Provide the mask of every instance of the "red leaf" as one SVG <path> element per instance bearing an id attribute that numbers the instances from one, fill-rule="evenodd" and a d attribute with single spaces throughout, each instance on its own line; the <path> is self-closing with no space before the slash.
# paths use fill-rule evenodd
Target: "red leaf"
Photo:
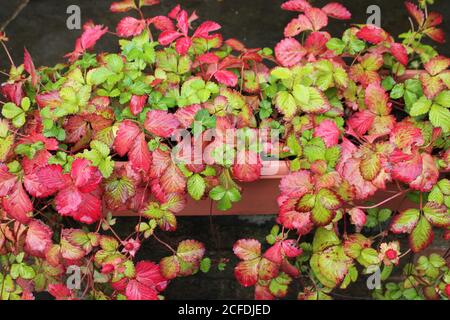
<path id="1" fill-rule="evenodd" d="M 56 298 L 56 300 L 71 300 L 73 299 L 73 295 L 72 291 L 67 288 L 68 287 L 63 284 L 49 284 L 48 287 L 48 291 L 52 296 Z"/>
<path id="2" fill-rule="evenodd" d="M 166 257 L 162 259 L 159 263 L 161 271 L 161 273 L 166 279 L 170 280 L 176 278 L 180 270 L 180 264 L 177 257 L 175 256 L 169 256 L 171 257 Z"/>
<path id="3" fill-rule="evenodd" d="M 36 69 L 31 57 L 31 56 L 25 47 L 24 50 L 24 69 L 31 75 L 32 81 L 32 85 L 35 87 L 39 81 L 39 77 L 37 73 L 36 74 Z"/>
<path id="4" fill-rule="evenodd" d="M 160 178 L 164 172 L 171 163 L 171 156 L 169 152 L 167 151 L 163 151 L 159 148 L 152 153 L 152 162 L 149 174 L 151 178 Z"/>
<path id="5" fill-rule="evenodd" d="M 17 176 L 12 174 L 8 171 L 8 167 L 4 164 L 0 162 L 0 197 L 3 197 L 7 195 L 12 189 L 15 185 L 17 181 Z"/>
<path id="6" fill-rule="evenodd" d="M 203 244 L 203 243 L 200 242 L 195 240 L 185 240 L 180 242 L 177 248 L 177 256 L 181 259 L 186 262 L 193 263 L 199 262 L 203 257 L 205 252 L 205 248 Z"/>
<path id="7" fill-rule="evenodd" d="M 83 223 L 91 224 L 100 220 L 102 212 L 102 204 L 100 199 L 90 193 L 81 193 L 81 201 L 80 205 L 76 211 L 72 213 L 72 217 L 76 220 Z"/>
<path id="8" fill-rule="evenodd" d="M 293 197 L 300 197 L 302 196 L 311 190 L 313 186 L 311 177 L 310 172 L 305 170 L 303 170 L 296 172 L 292 173 L 282 178 L 279 187 L 282 194 L 287 195 Z"/>
<path id="9" fill-rule="evenodd" d="M 441 29 L 432 27 L 425 30 L 424 33 L 430 37 L 433 40 L 441 44 L 445 43 L 445 34 L 443 30 Z"/>
<path id="10" fill-rule="evenodd" d="M 215 79 L 220 83 L 225 85 L 229 87 L 234 87 L 237 85 L 238 79 L 236 75 L 232 72 L 227 70 L 220 70 L 214 73 L 214 75 Z"/>
<path id="11" fill-rule="evenodd" d="M 361 228 L 365 225 L 366 221 L 366 215 L 364 211 L 358 208 L 352 208 L 352 209 L 348 211 L 348 213 L 350 217 L 350 222 L 354 225 L 356 226 L 357 230 L 361 230 Z"/>
<path id="12" fill-rule="evenodd" d="M 391 162 L 392 168 L 391 174 L 393 178 L 405 183 L 409 183 L 413 181 L 421 174 L 422 170 L 422 158 L 417 150 L 411 155 L 406 154 L 398 150 L 396 150 L 390 155 L 389 160 Z"/>
<path id="13" fill-rule="evenodd" d="M 437 56 L 427 61 L 424 65 L 425 70 L 431 75 L 434 76 L 439 74 L 450 66 L 450 58 L 448 58 L 444 56 Z"/>
<path id="14" fill-rule="evenodd" d="M 167 31 L 163 31 L 159 36 L 158 41 L 161 45 L 166 46 L 170 44 L 177 39 L 182 36 L 182 34 L 176 31 L 170 30 L 165 30 Z"/>
<path id="15" fill-rule="evenodd" d="M 81 192 L 86 193 L 94 191 L 102 180 L 102 176 L 100 172 L 97 167 L 91 166 L 91 161 L 84 159 L 77 159 L 72 163 L 71 176 L 75 186 L 78 187 Z"/>
<path id="16" fill-rule="evenodd" d="M 220 24 L 217 23 L 212 21 L 205 21 L 197 28 L 193 35 L 193 38 L 198 37 L 203 38 L 208 37 L 210 32 L 216 31 L 220 29 L 221 28 Z"/>
<path id="17" fill-rule="evenodd" d="M 282 4 L 281 7 L 283 10 L 292 11 L 302 12 L 311 7 L 310 3 L 306 0 L 290 0 L 292 1 L 288 1 Z"/>
<path id="18" fill-rule="evenodd" d="M 314 31 L 318 31 L 322 28 L 328 25 L 328 18 L 326 14 L 320 9 L 316 8 L 308 8 L 305 10 L 305 14 L 307 17 L 311 22 Z"/>
<path id="19" fill-rule="evenodd" d="M 279 222 L 286 228 L 291 229 L 295 229 L 299 235 L 305 235 L 309 233 L 312 229 L 314 225 L 311 219 L 309 212 L 302 212 L 292 211 L 280 210 L 278 217 Z"/>
<path id="20" fill-rule="evenodd" d="M 232 167 L 232 173 L 235 178 L 240 181 L 245 182 L 251 182 L 260 179 L 262 166 L 260 158 L 258 154 L 254 152 L 250 151 L 243 150 L 237 153 L 236 159 L 236 163 Z"/>
<path id="21" fill-rule="evenodd" d="M 46 253 L 50 248 L 53 243 L 52 238 L 53 233 L 50 227 L 45 224 L 39 220 L 33 220 L 29 224 L 28 229 L 25 240 L 25 250 L 30 254 L 37 257 L 45 258 Z"/>
<path id="22" fill-rule="evenodd" d="M 422 26 L 424 22 L 425 17 L 423 11 L 419 9 L 416 5 L 410 2 L 405 2 L 405 6 L 410 16 L 414 18 L 419 25 L 420 26 Z"/>
<path id="23" fill-rule="evenodd" d="M 422 146 L 424 142 L 423 135 L 422 137 L 422 132 L 419 128 L 415 126 L 413 122 L 406 120 L 397 123 L 393 129 L 390 135 L 390 142 L 394 144 L 397 149 L 403 149 L 409 147 Z"/>
<path id="24" fill-rule="evenodd" d="M 239 258 L 243 260 L 252 260 L 257 258 L 260 257 L 261 253 L 261 244 L 258 240 L 252 239 L 240 239 L 234 244 L 233 249 L 234 254 Z"/>
<path id="25" fill-rule="evenodd" d="M 157 136 L 166 138 L 170 137 L 179 126 L 180 124 L 176 117 L 173 114 L 163 110 L 151 110 L 146 114 L 146 119 L 144 125 L 146 130 Z"/>
<path id="26" fill-rule="evenodd" d="M 110 7 L 110 11 L 115 12 L 125 12 L 136 8 L 136 6 L 134 2 L 134 0 L 122 0 L 124 1 L 116 2 L 112 3 Z"/>
<path id="27" fill-rule="evenodd" d="M 304 31 L 312 30 L 313 26 L 311 22 L 305 15 L 301 14 L 296 18 L 292 19 L 287 25 L 284 30 L 284 36 L 287 37 L 294 37 Z"/>
<path id="28" fill-rule="evenodd" d="M 60 105 L 61 103 L 61 99 L 59 95 L 59 91 L 51 91 L 47 93 L 36 94 L 36 103 L 37 103 L 39 107 L 43 108 L 49 106 L 50 108 L 54 108 Z"/>
<path id="29" fill-rule="evenodd" d="M 136 280 L 131 280 L 127 285 L 125 294 L 128 300 L 158 300 L 158 296 L 156 290 L 153 289 L 142 284 Z"/>
<path id="30" fill-rule="evenodd" d="M 116 30 L 118 35 L 121 37 L 128 37 L 135 36 L 141 34 L 144 29 L 146 25 L 146 21 L 143 19 L 138 20 L 138 19 L 131 17 L 126 17 L 121 20 L 117 26 Z"/>
<path id="31" fill-rule="evenodd" d="M 158 291 L 164 290 L 167 285 L 167 280 L 161 274 L 159 265 L 149 261 L 141 261 L 136 264 L 136 280 L 141 283 Z"/>
<path id="32" fill-rule="evenodd" d="M 58 165 L 53 165 L 44 167 L 38 169 L 36 173 L 26 175 L 24 178 L 24 185 L 28 193 L 34 197 L 40 198 L 44 198 L 49 196 L 53 194 L 65 186 L 68 181 L 68 176 L 62 174 L 62 168 Z"/>
<path id="33" fill-rule="evenodd" d="M 389 36 L 388 35 L 384 30 L 374 25 L 366 25 L 359 30 L 356 35 L 358 38 L 364 40 L 373 44 L 378 44 L 382 42 L 387 40 Z"/>
<path id="34" fill-rule="evenodd" d="M 200 105 L 196 104 L 197 105 L 192 105 L 187 107 L 179 108 L 177 110 L 174 115 L 180 123 L 180 124 L 183 128 L 187 128 L 190 127 L 193 122 L 194 122 L 196 113 L 201 109 L 202 109 Z"/>
<path id="35" fill-rule="evenodd" d="M 269 286 L 264 286 L 257 284 L 255 286 L 255 292 L 254 299 L 257 300 L 274 300 L 275 298 L 271 293 L 268 287 Z"/>
<path id="36" fill-rule="evenodd" d="M 37 177 L 38 177 L 41 184 L 45 185 L 45 187 L 49 189 L 58 190 L 62 188 L 66 185 L 68 176 L 63 174 L 61 166 L 57 165 L 48 165 L 41 168 L 36 172 Z"/>
<path id="37" fill-rule="evenodd" d="M 186 180 L 184 176 L 175 164 L 171 163 L 165 171 L 160 180 L 161 186 L 166 194 L 173 193 L 180 193 L 185 192 Z"/>
<path id="38" fill-rule="evenodd" d="M 81 39 L 81 45 L 84 50 L 92 49 L 95 45 L 98 40 L 107 32 L 108 28 L 103 26 L 104 25 L 95 25 L 91 22 L 87 22 L 83 27 L 84 31 L 80 39 Z"/>
<path id="39" fill-rule="evenodd" d="M 74 212 L 79 208 L 82 201 L 82 194 L 76 187 L 72 186 L 62 190 L 58 192 L 57 196 L 55 198 L 56 210 L 62 215 L 70 215 Z"/>
<path id="40" fill-rule="evenodd" d="M 443 20 L 443 18 L 442 14 L 435 12 L 431 12 L 429 13 L 424 25 L 425 28 L 434 27 L 438 26 L 438 25 L 442 24 Z"/>
<path id="41" fill-rule="evenodd" d="M 149 150 L 146 142 L 144 133 L 140 133 L 135 139 L 134 142 L 131 146 L 131 150 L 128 153 L 128 157 L 132 165 L 133 169 L 137 170 L 137 171 L 141 170 L 145 172 L 148 172 L 151 162 L 151 154 Z"/>
<path id="42" fill-rule="evenodd" d="M 147 101 L 147 97 L 146 95 L 140 96 L 134 95 L 131 97 L 130 104 L 130 110 L 133 115 L 137 115 L 141 112 Z"/>
<path id="43" fill-rule="evenodd" d="M 286 67 L 290 67 L 298 64 L 305 55 L 306 51 L 300 43 L 296 40 L 292 38 L 287 38 L 278 43 L 275 49 L 275 54 L 277 59 L 280 64 Z"/>
<path id="44" fill-rule="evenodd" d="M 84 31 L 80 38 L 77 38 L 74 51 L 65 55 L 65 57 L 69 58 L 69 61 L 72 62 L 76 60 L 87 50 L 93 48 L 98 40 L 107 32 L 108 28 L 101 25 L 95 25 L 91 22 L 87 22 L 83 27 Z"/>
<path id="45" fill-rule="evenodd" d="M 138 126 L 129 120 L 124 120 L 126 121 L 121 122 L 118 130 L 117 135 L 114 141 L 113 146 L 116 152 L 122 157 L 127 154 L 136 138 L 140 134 L 140 130 Z"/>
<path id="46" fill-rule="evenodd" d="M 408 54 L 406 49 L 402 44 L 396 43 L 392 43 L 390 49 L 391 54 L 403 65 L 406 66 L 408 63 Z"/>
<path id="47" fill-rule="evenodd" d="M 179 4 L 176 6 L 169 12 L 168 17 L 172 19 L 177 19 L 177 17 L 180 12 L 181 8 L 180 4 Z"/>
<path id="48" fill-rule="evenodd" d="M 356 113 L 351 116 L 347 123 L 349 128 L 350 128 L 354 131 L 360 136 L 364 135 L 371 127 L 375 118 L 375 115 L 369 111 L 368 110 L 364 110 Z"/>
<path id="49" fill-rule="evenodd" d="M 385 116 L 390 114 L 391 110 L 391 104 L 389 101 L 389 97 L 387 93 L 381 85 L 377 83 L 375 83 L 368 86 L 365 91 L 365 103 L 371 112 L 377 115 L 381 115 Z"/>
<path id="50" fill-rule="evenodd" d="M 373 195 L 377 191 L 377 187 L 376 187 L 369 181 L 364 180 L 361 174 L 360 169 L 360 160 L 353 159 L 349 159 L 344 162 L 342 169 L 341 168 L 340 173 L 354 188 L 356 199 L 365 199 L 369 196 Z"/>
<path id="51" fill-rule="evenodd" d="M 191 38 L 187 37 L 183 37 L 176 40 L 176 45 L 175 45 L 177 53 L 178 53 L 181 55 L 185 55 L 188 51 L 192 44 L 192 42 Z"/>
<path id="52" fill-rule="evenodd" d="M 290 258 L 296 257 L 302 253 L 302 250 L 297 247 L 295 240 L 285 240 L 281 241 L 278 241 L 265 252 L 264 257 L 269 260 L 277 264 L 281 264 L 285 257 Z"/>
<path id="53" fill-rule="evenodd" d="M 187 11 L 181 9 L 177 16 L 177 26 L 183 34 L 183 35 L 187 36 L 189 27 L 189 21 Z"/>
<path id="54" fill-rule="evenodd" d="M 1 86 L 1 92 L 2 94 L 7 100 L 12 102 L 19 106 L 24 96 L 24 94 L 21 82 L 16 82 L 14 83 L 3 83 Z"/>
<path id="55" fill-rule="evenodd" d="M 437 182 L 439 175 L 439 170 L 436 165 L 434 158 L 429 154 L 423 152 L 421 156 L 422 158 L 422 170 L 419 176 L 415 180 L 410 183 L 410 187 L 413 189 L 418 190 L 422 192 L 429 192 Z"/>
<path id="56" fill-rule="evenodd" d="M 197 59 L 200 64 L 215 64 L 219 63 L 220 58 L 215 54 L 214 53 L 208 52 L 209 53 L 205 53 L 199 56 Z"/>
<path id="57" fill-rule="evenodd" d="M 350 19 L 351 18 L 351 14 L 342 4 L 332 2 L 334 3 L 329 3 L 322 8 L 322 11 L 326 13 L 329 16 L 333 18 L 344 20 Z"/>
<path id="58" fill-rule="evenodd" d="M 152 24 L 156 27 L 155 28 L 161 31 L 175 31 L 175 27 L 172 21 L 173 20 L 171 20 L 165 16 L 156 16 L 146 21 L 150 24 Z"/>
<path id="59" fill-rule="evenodd" d="M 287 240 L 281 241 L 281 245 L 282 251 L 284 256 L 288 258 L 292 258 L 296 257 L 302 253 L 303 251 L 302 249 L 297 246 L 297 242 L 295 240 L 291 239 Z"/>
<path id="60" fill-rule="evenodd" d="M 242 261 L 238 263 L 234 270 L 235 276 L 239 283 L 245 287 L 251 286 L 256 284 L 258 280 L 258 272 L 259 260 L 261 259 L 254 259 L 252 260 Z"/>
<path id="61" fill-rule="evenodd" d="M 30 222 L 33 210 L 33 206 L 30 199 L 28 195 L 23 188 L 22 184 L 19 182 L 17 182 L 12 192 L 4 197 L 2 201 L 3 207 L 6 212 L 8 216 L 19 221 L 20 223 L 27 224 Z"/>
<path id="62" fill-rule="evenodd" d="M 141 8 L 143 6 L 151 6 L 155 5 L 160 4 L 160 0 L 140 0 L 139 4 L 140 4 Z"/>
<path id="63" fill-rule="evenodd" d="M 328 50 L 326 46 L 327 42 L 329 41 L 330 37 L 328 33 L 320 32 L 315 32 L 317 31 L 310 33 L 306 39 L 304 46 L 307 51 L 309 54 L 313 54 L 314 56 L 318 56 L 324 53 Z"/>
<path id="64" fill-rule="evenodd" d="M 89 129 L 89 124 L 84 117 L 80 116 L 72 116 L 67 119 L 67 121 L 64 125 L 64 129 L 66 132 L 66 137 L 65 142 L 70 143 L 76 143 L 80 141 L 87 133 Z"/>
<path id="65" fill-rule="evenodd" d="M 337 144 L 339 140 L 340 132 L 340 131 L 335 122 L 331 120 L 327 119 L 323 121 L 314 129 L 314 136 L 317 137 L 321 137 L 324 141 L 326 145 L 328 148 L 333 146 Z"/>
<path id="66" fill-rule="evenodd" d="M 226 39 L 225 43 L 234 50 L 237 51 L 242 52 L 246 51 L 246 48 L 244 44 L 238 40 L 234 38 L 232 38 L 227 40 Z"/>

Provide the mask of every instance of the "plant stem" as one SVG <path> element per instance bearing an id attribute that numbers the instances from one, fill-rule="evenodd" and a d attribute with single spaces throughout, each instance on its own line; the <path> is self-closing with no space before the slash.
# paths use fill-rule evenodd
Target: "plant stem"
<path id="1" fill-rule="evenodd" d="M 406 190 L 404 190 L 382 201 L 377 204 L 370 206 L 358 206 L 355 208 L 362 209 L 371 209 L 376 208 L 398 197 L 408 191 L 410 190 L 408 189 Z"/>

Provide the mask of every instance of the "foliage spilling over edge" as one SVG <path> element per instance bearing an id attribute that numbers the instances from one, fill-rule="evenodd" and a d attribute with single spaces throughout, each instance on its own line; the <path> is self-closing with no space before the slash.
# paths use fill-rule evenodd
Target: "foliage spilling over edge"
<path id="1" fill-rule="evenodd" d="M 34 292 L 47 291 L 58 299 L 160 299 L 170 281 L 215 267 L 223 270 L 226 261 L 206 258 L 204 245 L 196 240 L 184 240 L 174 249 L 156 235 L 161 231 L 174 231 L 177 227 L 176 213 L 182 211 L 188 196 L 196 200 L 208 197 L 216 201 L 219 209 L 226 210 L 242 198 L 239 183 L 259 180 L 263 158 L 275 154 L 290 161 L 291 174 L 281 180 L 277 223 L 266 238 L 269 247 L 265 251 L 260 241 L 251 238 L 238 240 L 232 250 L 241 261 L 235 268 L 236 279 L 244 286 L 254 286 L 256 299 L 285 298 L 292 283 L 300 282 L 299 299 L 331 299 L 335 288 L 345 289 L 361 275 L 380 271 L 384 282 L 403 256 L 425 250 L 431 243 L 438 228 L 447 242 L 450 237 L 450 181 L 439 175 L 449 170 L 450 92 L 449 60 L 421 41 L 426 37 L 444 43 L 441 14 L 427 11 L 427 1 L 419 0 L 419 6 L 406 1 L 405 6 L 414 23 L 411 30 L 399 36 L 401 43 L 382 29 L 372 25 L 357 25 L 346 30 L 341 38 L 334 38 L 325 30 L 329 19 L 351 19 L 351 12 L 336 2 L 317 9 L 305 0 L 286 1 L 281 8 L 298 14 L 285 28 L 284 37 L 274 49 L 250 49 L 236 39 L 223 40 L 218 23 L 210 21 L 197 23 L 198 17 L 177 6 L 166 16 L 144 17 L 141 7 L 158 4 L 159 0 L 125 0 L 111 4 L 111 12 L 137 12 L 122 19 L 113 33 L 101 25 L 86 23 L 67 64 L 36 68 L 27 49 L 21 66 L 12 61 L 8 79 L 0 88 L 6 100 L 1 102 L 0 137 L 0 299 L 34 299 Z M 405 267 L 405 281 L 389 284 L 374 292 L 375 299 L 447 299 L 450 294 L 450 272 L 444 256 L 433 254 Z M 193 143 L 206 155 L 202 163 L 177 163 L 172 156 L 179 141 L 170 138 L 181 128 L 193 134 Z M 139 225 L 124 239 L 114 231 L 115 220 L 109 212 L 126 208 L 140 213 Z M 152 237 L 171 253 L 159 262 L 133 260 L 143 241 Z M 90 53 L 97 41 L 109 32 L 119 37 L 119 53 Z M 380 208 L 388 201 L 405 195 L 418 203 L 416 207 L 400 212 Z M 392 196 L 377 204 L 359 206 L 354 203 L 370 199 L 378 189 L 393 188 Z M 281 145 L 251 140 L 254 131 L 278 132 Z M 245 150 L 240 150 L 225 138 L 229 132 L 247 137 Z M 65 271 L 80 269 L 81 288 L 74 288 Z M 401 80 L 407 68 L 424 70 L 406 82 Z M 213 141 L 201 140 L 211 128 L 219 134 Z M 400 249 L 401 234 L 408 234 L 409 248 Z M 0 34 L 0 43 L 7 41 L 6 34 Z M 252 162 L 236 161 L 252 157 Z"/>

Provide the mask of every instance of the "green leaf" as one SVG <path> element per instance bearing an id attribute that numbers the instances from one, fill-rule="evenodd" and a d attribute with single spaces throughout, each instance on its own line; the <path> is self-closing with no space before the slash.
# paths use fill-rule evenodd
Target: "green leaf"
<path id="1" fill-rule="evenodd" d="M 90 70 L 87 75 L 87 83 L 93 85 L 99 85 L 105 82 L 109 76 L 113 75 L 113 74 L 110 70 L 105 67 L 101 67 L 99 68 Z"/>
<path id="2" fill-rule="evenodd" d="M 427 99 L 425 96 L 423 96 L 413 104 L 411 109 L 409 113 L 410 113 L 411 116 L 419 116 L 428 113 L 432 104 L 432 101 Z"/>
<path id="3" fill-rule="evenodd" d="M 360 255 L 357 260 L 361 264 L 365 267 L 367 267 L 371 265 L 377 265 L 380 261 L 378 256 L 378 252 L 375 249 L 371 248 L 366 248 L 362 250 Z"/>
<path id="4" fill-rule="evenodd" d="M 432 242 L 434 235 L 431 224 L 428 221 L 423 215 L 419 220 L 417 224 L 411 233 L 409 238 L 410 246 L 413 252 L 417 252 L 421 251 L 427 247 Z"/>
<path id="5" fill-rule="evenodd" d="M 19 107 L 14 104 L 14 103 L 9 102 L 4 104 L 2 110 L 2 114 L 5 118 L 9 119 L 13 119 L 23 114 L 23 110 Z"/>
<path id="6" fill-rule="evenodd" d="M 378 221 L 380 222 L 384 222 L 391 218 L 392 212 L 392 210 L 384 208 L 385 209 L 381 209 L 378 213 Z"/>
<path id="7" fill-rule="evenodd" d="M 318 261 L 318 265 L 321 275 L 328 280 L 324 283 L 319 277 L 319 279 L 325 286 L 330 287 L 330 281 L 333 285 L 332 288 L 336 286 L 343 280 L 349 269 L 352 264 L 352 259 L 345 255 L 343 248 L 340 246 L 334 246 L 327 249 L 323 252 L 319 254 Z"/>
<path id="8" fill-rule="evenodd" d="M 114 169 L 115 163 L 111 158 L 110 155 L 109 157 L 102 159 L 98 165 L 98 168 L 104 178 L 109 178 L 111 175 Z"/>
<path id="9" fill-rule="evenodd" d="M 410 209 L 403 211 L 394 217 L 391 224 L 390 229 L 392 232 L 397 234 L 400 233 L 410 233 L 416 225 L 419 219 L 420 215 L 420 211 L 418 209 L 412 208 L 414 209 Z"/>
<path id="10" fill-rule="evenodd" d="M 200 200 L 202 197 L 204 193 L 206 188 L 206 184 L 202 176 L 198 174 L 193 174 L 187 181 L 187 188 L 188 192 L 194 200 Z"/>
<path id="11" fill-rule="evenodd" d="M 316 231 L 314 237 L 312 246 L 313 252 L 317 252 L 322 251 L 328 247 L 340 244 L 341 242 L 334 230 L 328 230 L 322 227 L 319 227 Z"/>
<path id="12" fill-rule="evenodd" d="M 218 201 L 223 198 L 226 193 L 226 189 L 223 186 L 219 185 L 210 190 L 209 194 L 210 198 L 216 201 Z"/>
<path id="13" fill-rule="evenodd" d="M 342 40 L 338 38 L 331 38 L 327 43 L 326 45 L 329 50 L 333 51 L 336 55 L 340 55 L 343 53 L 346 46 L 345 42 Z"/>
<path id="14" fill-rule="evenodd" d="M 385 90 L 388 91 L 392 90 L 396 83 L 393 77 L 392 76 L 388 76 L 382 80 L 382 85 Z"/>
<path id="15" fill-rule="evenodd" d="M 423 207 L 423 211 L 425 216 L 429 222 L 435 226 L 440 227 L 449 227 L 450 225 L 450 214 L 446 206 L 445 205 L 441 205 L 435 202 L 429 202 Z"/>
<path id="16" fill-rule="evenodd" d="M 295 114 L 297 111 L 297 107 L 296 102 L 294 98 L 289 92 L 285 91 L 281 91 L 276 95 L 275 102 L 276 106 L 279 111 L 286 117 L 284 118 L 292 118 Z"/>
<path id="17" fill-rule="evenodd" d="M 418 294 L 416 289 L 414 288 L 407 288 L 409 289 L 405 289 L 402 294 L 403 294 L 404 297 L 409 300 L 412 300 L 416 298 Z"/>
<path id="18" fill-rule="evenodd" d="M 207 257 L 203 259 L 202 259 L 200 263 L 200 270 L 204 273 L 210 272 L 209 271 L 211 267 L 211 259 Z"/>
<path id="19" fill-rule="evenodd" d="M 392 89 L 390 93 L 390 97 L 393 99 L 399 99 L 404 96 L 405 91 L 404 84 L 402 83 L 398 83 L 400 84 L 396 84 Z M 388 88 L 387 90 L 389 90 Z"/>
<path id="20" fill-rule="evenodd" d="M 382 270 L 381 275 L 381 277 L 380 277 L 382 281 L 386 281 L 390 276 L 393 270 L 393 266 L 392 264 L 388 266 L 385 265 Z"/>
<path id="21" fill-rule="evenodd" d="M 432 266 L 436 268 L 440 268 L 445 266 L 446 264 L 446 262 L 444 258 L 439 255 L 435 253 L 432 253 L 429 257 L 429 261 Z"/>
<path id="22" fill-rule="evenodd" d="M 433 104 L 429 113 L 429 118 L 433 126 L 442 128 L 443 132 L 447 134 L 450 130 L 450 110 L 442 106 L 437 104 Z"/>
<path id="23" fill-rule="evenodd" d="M 279 79 L 284 80 L 282 79 L 287 79 L 291 78 L 292 74 L 290 70 L 288 68 L 280 67 L 276 67 L 271 71 L 271 75 L 276 78 Z"/>
<path id="24" fill-rule="evenodd" d="M 450 90 L 445 90 L 440 93 L 435 97 L 434 101 L 438 104 L 445 107 L 450 107 Z"/>
<path id="25" fill-rule="evenodd" d="M 120 73 L 122 70 L 124 66 L 123 60 L 122 59 L 119 55 L 115 54 L 109 54 L 109 55 L 105 57 L 105 60 L 109 69 L 115 73 Z"/>
<path id="26" fill-rule="evenodd" d="M 31 102 L 29 98 L 28 97 L 24 97 L 21 102 L 21 108 L 26 112 L 28 111 L 31 105 Z"/>

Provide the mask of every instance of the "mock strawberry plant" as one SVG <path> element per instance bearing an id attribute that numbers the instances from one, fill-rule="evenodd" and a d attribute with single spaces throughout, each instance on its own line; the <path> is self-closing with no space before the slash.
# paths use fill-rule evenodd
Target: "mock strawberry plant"
<path id="1" fill-rule="evenodd" d="M 177 229 L 177 214 L 185 208 L 187 200 L 213 199 L 220 210 L 227 210 L 246 195 L 239 183 L 259 180 L 267 158 L 289 162 L 290 174 L 281 179 L 277 222 L 263 243 L 249 235 L 235 242 L 233 250 L 239 261 L 235 268 L 236 279 L 244 286 L 253 286 L 256 299 L 286 298 L 293 283 L 300 282 L 298 299 L 331 299 L 335 288 L 345 289 L 365 275 L 378 272 L 384 282 L 406 257 L 428 248 L 436 237 L 450 238 L 450 182 L 444 175 L 450 168 L 448 136 L 450 129 L 450 61 L 422 39 L 444 42 L 441 14 L 429 11 L 426 1 L 404 3 L 413 22 L 411 30 L 395 38 L 382 29 L 371 25 L 352 26 L 338 39 L 325 32 L 329 19 L 351 19 L 349 10 L 335 2 L 318 9 L 305 0 L 286 1 L 281 8 L 298 14 L 285 28 L 283 40 L 273 50 L 248 48 L 236 39 L 223 39 L 218 22 L 197 22 L 198 17 L 177 6 L 166 16 L 144 17 L 141 7 L 158 4 L 159 0 L 125 0 L 111 4 L 111 12 L 130 12 L 112 31 L 88 21 L 76 42 L 74 51 L 66 55 L 68 62 L 51 67 L 36 67 L 25 49 L 23 63 L 17 66 L 12 59 L 7 81 L 1 85 L 0 154 L 0 299 L 33 299 L 36 292 L 47 291 L 57 299 L 163 299 L 164 289 L 177 278 L 208 271 L 214 261 L 206 256 L 204 244 L 189 238 L 172 247 L 157 236 Z M 447 254 L 432 254 L 404 267 L 405 279 L 402 283 L 389 282 L 373 292 L 376 299 L 449 299 L 450 279 Z M 114 211 L 134 211 L 140 218 L 133 232 L 123 239 L 115 231 Z M 169 251 L 159 262 L 135 259 L 142 243 L 152 237 Z M 96 42 L 109 34 L 119 37 L 118 53 L 92 53 Z M 406 196 L 415 204 L 406 210 L 389 209 L 389 201 Z M 70 285 L 68 270 L 80 269 L 80 287 Z M 373 204 L 372 198 L 384 189 L 385 200 Z M 0 33 L 0 42 L 9 40 Z M 224 262 L 220 260 L 217 267 L 222 270 Z"/>

